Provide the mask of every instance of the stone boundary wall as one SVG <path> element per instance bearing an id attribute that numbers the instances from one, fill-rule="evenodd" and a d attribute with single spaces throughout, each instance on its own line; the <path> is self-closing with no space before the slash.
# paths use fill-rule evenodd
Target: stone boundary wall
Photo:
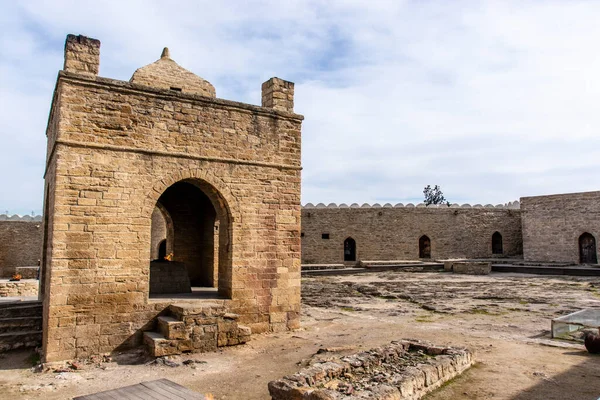
<path id="1" fill-rule="evenodd" d="M 38 296 L 39 281 L 35 279 L 28 279 L 17 281 L 11 281 L 3 279 L 0 282 L 0 298 L 5 297 Z"/>
<path id="2" fill-rule="evenodd" d="M 525 261 L 545 261 L 579 263 L 579 237 L 585 232 L 591 233 L 595 237 L 597 254 L 600 247 L 600 191 L 529 197 L 521 198 L 521 203 Z"/>
<path id="3" fill-rule="evenodd" d="M 431 259 L 447 259 L 505 257 L 520 257 L 522 252 L 521 215 L 518 201 L 504 205 L 492 206 L 469 205 L 437 206 L 390 205 L 339 205 L 331 204 L 327 206 L 321 203 L 315 206 L 309 203 L 302 208 L 302 264 L 323 264 L 344 263 L 344 242 L 348 237 L 356 241 L 356 260 L 414 260 L 419 258 L 419 239 L 425 234 L 431 241 Z M 503 255 L 492 254 L 492 235 L 497 231 L 502 235 L 503 245 Z"/>
<path id="4" fill-rule="evenodd" d="M 509 203 L 493 205 L 489 204 L 484 205 L 478 204 L 472 205 L 467 203 L 460 205 L 457 202 L 448 206 L 444 204 L 434 205 L 426 205 L 422 203 L 415 204 L 411 203 L 404 204 L 400 203 L 393 205 L 390 203 L 385 203 L 383 206 L 378 203 L 371 205 L 367 203 L 360 205 L 357 203 L 353 203 L 350 205 L 343 203 L 339 204 L 333 203 L 326 205 L 323 203 L 318 203 L 316 206 L 311 203 L 306 203 L 303 207 L 304 209 L 315 208 L 404 208 L 402 207 L 411 208 L 443 209 L 452 208 L 484 208 L 507 209 L 520 209 L 520 201 L 509 202 Z"/>
<path id="5" fill-rule="evenodd" d="M 299 372 L 268 384 L 270 394 L 273 400 L 320 399 L 324 400 L 345 399 L 419 399 L 428 393 L 438 388 L 444 383 L 460 374 L 474 364 L 473 354 L 467 349 L 434 346 L 417 341 L 399 341 L 389 345 L 331 361 L 317 363 Z M 375 374 L 383 372 L 388 378 L 385 382 L 363 385 L 352 382 L 365 373 Z M 426 356 L 421 362 L 414 366 L 406 360 L 408 352 L 416 352 Z M 353 386 L 358 386 L 357 391 Z"/>
<path id="6" fill-rule="evenodd" d="M 0 278 L 11 278 L 17 267 L 37 266 L 42 252 L 42 242 L 43 234 L 41 217 L 21 216 L 16 215 L 10 216 L 3 214 L 0 217 Z"/>

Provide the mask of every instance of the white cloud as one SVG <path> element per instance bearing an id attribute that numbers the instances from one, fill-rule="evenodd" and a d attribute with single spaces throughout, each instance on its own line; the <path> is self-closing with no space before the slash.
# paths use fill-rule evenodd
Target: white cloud
<path id="1" fill-rule="evenodd" d="M 307 117 L 303 126 L 303 202 L 418 202 L 425 184 L 439 184 L 451 202 L 502 203 L 527 195 L 599 189 L 596 174 L 600 157 L 600 114 L 595 111 L 600 99 L 600 57 L 594 49 L 600 33 L 600 2 L 540 2 L 536 1 L 488 2 L 339 1 L 233 2 L 184 1 L 173 3 L 137 0 L 92 2 L 74 1 L 4 3 L 0 32 L 0 179 L 3 185 L 0 208 L 18 212 L 41 210 L 41 177 L 45 155 L 44 132 L 56 71 L 62 67 L 63 40 L 67 33 L 81 33 L 102 40 L 101 75 L 127 80 L 135 69 L 156 60 L 165 45 L 180 64 L 214 83 L 219 97 L 259 104 L 261 82 L 274 75 L 296 82 L 296 110 Z"/>

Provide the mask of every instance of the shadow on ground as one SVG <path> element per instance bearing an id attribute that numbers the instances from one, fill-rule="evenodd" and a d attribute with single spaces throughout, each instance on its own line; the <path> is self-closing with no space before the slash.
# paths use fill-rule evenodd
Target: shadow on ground
<path id="1" fill-rule="evenodd" d="M 540 376 L 540 382 L 526 390 L 511 398 L 511 400 L 529 400 L 533 399 L 556 400 L 562 400 L 565 398 L 570 398 L 568 390 L 572 387 L 573 377 L 577 375 L 586 378 L 586 384 L 577 388 L 578 395 L 581 400 L 596 400 L 600 398 L 600 355 L 593 355 L 586 352 L 588 351 L 568 351 L 563 353 L 564 355 L 581 357 L 581 362 L 565 372 L 553 377 Z"/>
<path id="2" fill-rule="evenodd" d="M 0 370 L 13 370 L 26 369 L 31 368 L 39 363 L 40 358 L 38 353 L 32 347 L 27 349 L 21 349 L 13 350 L 0 354 Z"/>

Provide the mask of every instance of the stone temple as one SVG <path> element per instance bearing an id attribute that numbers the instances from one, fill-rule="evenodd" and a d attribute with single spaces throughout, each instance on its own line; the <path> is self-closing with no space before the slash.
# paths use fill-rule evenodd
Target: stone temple
<path id="1" fill-rule="evenodd" d="M 158 61 L 136 70 L 129 82 L 99 77 L 100 41 L 70 34 L 66 39 L 64 69 L 58 75 L 47 130 L 48 141 L 45 186 L 41 296 L 43 300 L 43 350 L 45 361 L 77 358 L 142 344 L 145 339 L 154 354 L 207 350 L 246 341 L 251 333 L 292 329 L 299 327 L 300 295 L 300 141 L 302 117 L 293 112 L 294 84 L 274 77 L 262 85 L 262 107 L 219 99 L 212 84 L 177 65 L 166 48 Z M 164 252 L 172 254 L 172 261 L 151 260 L 152 220 L 166 220 Z"/>

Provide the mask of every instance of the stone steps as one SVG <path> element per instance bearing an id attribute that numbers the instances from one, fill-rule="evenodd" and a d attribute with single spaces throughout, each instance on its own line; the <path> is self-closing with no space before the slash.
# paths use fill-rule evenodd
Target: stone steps
<path id="1" fill-rule="evenodd" d="M 0 334 L 18 331 L 42 331 L 42 316 L 38 317 L 26 317 L 8 318 L 4 318 L 0 319 Z"/>
<path id="2" fill-rule="evenodd" d="M 41 345 L 42 339 L 42 316 L 43 310 L 41 301 L 0 303 L 0 352 L 2 352 L 23 347 L 36 347 Z"/>
<path id="3" fill-rule="evenodd" d="M 158 316 L 158 330 L 161 335 L 166 338 L 171 340 L 176 339 L 189 339 L 188 335 L 186 331 L 184 322 L 169 316 Z"/>
<path id="4" fill-rule="evenodd" d="M 10 350 L 26 347 L 37 347 L 41 345 L 42 339 L 42 331 L 40 330 L 38 331 L 23 331 L 3 333 L 0 334 L 0 353 Z"/>
<path id="5" fill-rule="evenodd" d="M 168 339 L 158 332 L 146 331 L 144 334 L 144 342 L 148 348 L 150 353 L 154 357 L 159 357 L 180 354 L 192 351 L 192 344 L 190 339 Z"/>
<path id="6" fill-rule="evenodd" d="M 6 318 L 29 317 L 33 317 L 42 316 L 43 309 L 41 301 L 32 301 L 30 302 L 20 302 L 4 303 L 0 303 L 0 319 Z"/>
<path id="7" fill-rule="evenodd" d="M 166 310 L 172 315 L 165 315 L 157 317 L 156 330 L 144 332 L 144 342 L 147 346 L 151 355 L 157 357 L 193 352 L 202 352 L 213 351 L 220 347 L 246 343 L 251 338 L 251 328 L 237 324 L 238 315 L 225 312 L 224 307 L 220 304 L 204 304 L 200 306 L 190 306 L 172 305 Z"/>

